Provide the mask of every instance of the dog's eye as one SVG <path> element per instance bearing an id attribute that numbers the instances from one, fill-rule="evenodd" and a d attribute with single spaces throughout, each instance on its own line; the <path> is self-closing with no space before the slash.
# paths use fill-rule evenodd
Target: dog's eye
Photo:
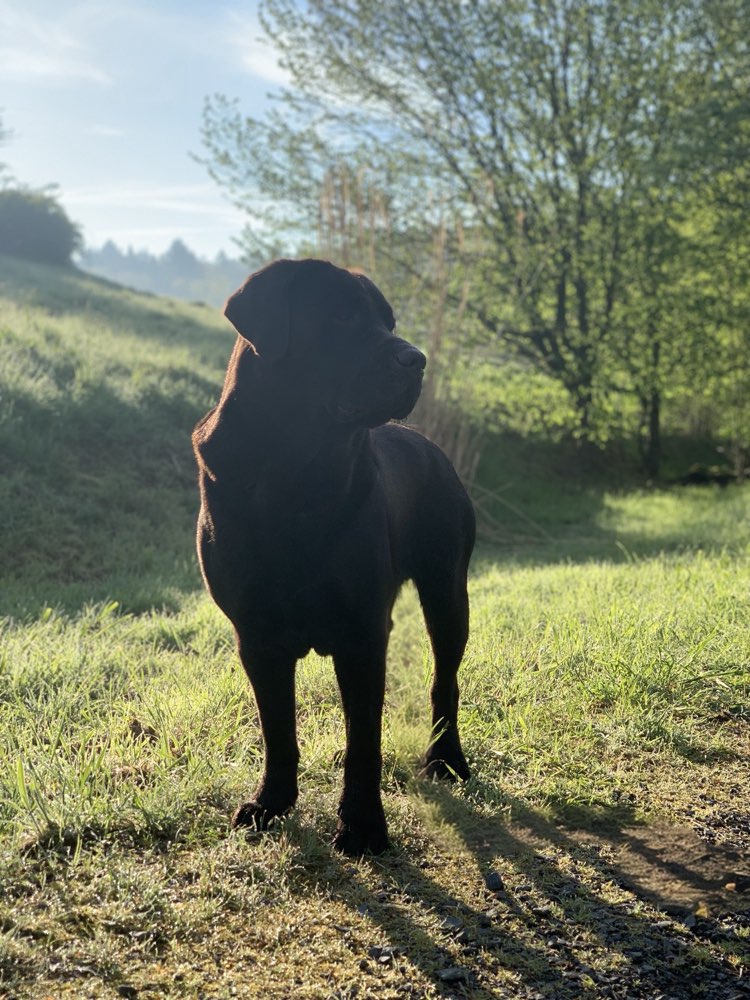
<path id="1" fill-rule="evenodd" d="M 357 317 L 357 309 L 352 309 L 342 308 L 334 314 L 334 323 L 341 325 L 350 325 L 354 323 Z"/>

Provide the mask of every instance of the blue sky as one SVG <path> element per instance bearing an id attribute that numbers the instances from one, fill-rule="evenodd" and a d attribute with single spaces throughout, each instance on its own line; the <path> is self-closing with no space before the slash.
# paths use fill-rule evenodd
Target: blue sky
<path id="1" fill-rule="evenodd" d="M 271 48 L 261 41 L 255 2 L 225 4 L 185 0 L 61 2 L 57 0 L 0 0 L 0 116 L 13 135 L 0 150 L 0 158 L 18 180 L 36 186 L 59 183 L 61 204 L 82 227 L 87 245 L 98 246 L 109 238 L 125 247 L 161 252 L 178 236 L 201 255 L 212 256 L 220 250 L 237 255 L 233 237 L 238 236 L 245 219 L 225 198 L 190 153 L 202 153 L 199 132 L 204 96 L 217 92 L 240 98 L 245 113 L 261 114 L 269 92 L 285 81 Z"/>

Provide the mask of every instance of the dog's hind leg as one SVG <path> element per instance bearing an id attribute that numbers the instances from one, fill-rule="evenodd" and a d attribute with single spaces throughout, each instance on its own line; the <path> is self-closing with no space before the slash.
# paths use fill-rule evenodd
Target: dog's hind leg
<path id="1" fill-rule="evenodd" d="M 432 645 L 434 657 L 434 673 L 431 691 L 432 721 L 432 739 L 421 764 L 420 774 L 425 777 L 437 777 L 452 780 L 469 778 L 470 772 L 461 747 L 458 724 L 459 691 L 457 673 L 468 638 L 469 610 L 465 571 L 453 575 L 437 572 L 421 575 L 415 579 Z"/>
<path id="2" fill-rule="evenodd" d="M 387 826 L 381 800 L 380 783 L 382 765 L 381 734 L 385 684 L 385 660 L 387 637 L 386 631 L 376 642 L 365 642 L 359 649 L 351 648 L 334 652 L 334 662 L 346 722 L 346 747 L 344 759 L 344 786 L 338 810 L 339 818 L 333 846 L 349 855 L 359 856 L 366 852 L 380 854 L 388 848 Z"/>
<path id="3" fill-rule="evenodd" d="M 299 754 L 296 737 L 295 700 L 294 678 L 296 662 L 293 658 L 259 655 L 248 650 L 238 633 L 238 643 L 241 660 L 252 685 L 259 713 L 265 748 L 265 759 L 263 775 L 252 799 L 238 807 L 232 818 L 232 827 L 250 826 L 263 830 L 274 818 L 285 814 L 295 805 L 298 796 L 297 773 Z"/>

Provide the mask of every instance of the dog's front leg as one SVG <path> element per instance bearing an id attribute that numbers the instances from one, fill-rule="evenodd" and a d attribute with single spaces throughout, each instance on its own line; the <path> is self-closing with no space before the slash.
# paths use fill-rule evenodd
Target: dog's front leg
<path id="1" fill-rule="evenodd" d="M 385 683 L 386 636 L 366 644 L 356 650 L 350 649 L 334 653 L 335 670 L 341 694 L 346 726 L 346 748 L 344 760 L 344 785 L 338 811 L 339 818 L 333 846 L 349 855 L 360 856 L 366 852 L 381 853 L 388 848 L 387 826 L 381 800 L 380 785 L 382 763 L 381 750 L 381 730 Z"/>
<path id="2" fill-rule="evenodd" d="M 238 632 L 238 644 L 241 660 L 252 685 L 259 713 L 265 748 L 265 758 L 263 775 L 252 799 L 238 807 L 232 818 L 232 827 L 250 826 L 264 830 L 273 819 L 286 813 L 295 805 L 298 796 L 297 773 L 299 754 L 296 737 L 295 698 L 294 682 L 296 661 L 292 658 L 259 653 L 249 650 Z"/>

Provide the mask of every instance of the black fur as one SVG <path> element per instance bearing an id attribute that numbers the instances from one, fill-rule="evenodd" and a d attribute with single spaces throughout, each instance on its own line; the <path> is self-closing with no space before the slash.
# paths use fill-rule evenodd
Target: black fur
<path id="1" fill-rule="evenodd" d="M 425 775 L 469 777 L 457 727 L 458 690 L 456 675 L 468 636 L 467 568 L 474 541 L 474 515 L 469 499 L 445 454 L 417 432 L 386 422 L 407 416 L 418 398 L 426 358 L 394 333 L 392 308 L 366 277 L 318 260 L 279 260 L 253 275 L 227 302 L 225 313 L 239 333 L 218 405 L 198 424 L 193 435 L 202 502 L 198 525 L 198 550 L 205 581 L 215 601 L 234 624 L 240 657 L 253 687 L 258 706 L 266 752 L 264 773 L 251 801 L 238 807 L 232 824 L 262 827 L 294 806 L 298 794 L 294 683 L 295 663 L 312 648 L 333 658 L 346 720 L 345 778 L 334 845 L 349 854 L 384 851 L 389 843 L 380 794 L 382 713 L 386 654 L 393 603 L 404 580 L 416 581 L 435 655 L 432 709 L 434 736 L 421 766 Z"/>

